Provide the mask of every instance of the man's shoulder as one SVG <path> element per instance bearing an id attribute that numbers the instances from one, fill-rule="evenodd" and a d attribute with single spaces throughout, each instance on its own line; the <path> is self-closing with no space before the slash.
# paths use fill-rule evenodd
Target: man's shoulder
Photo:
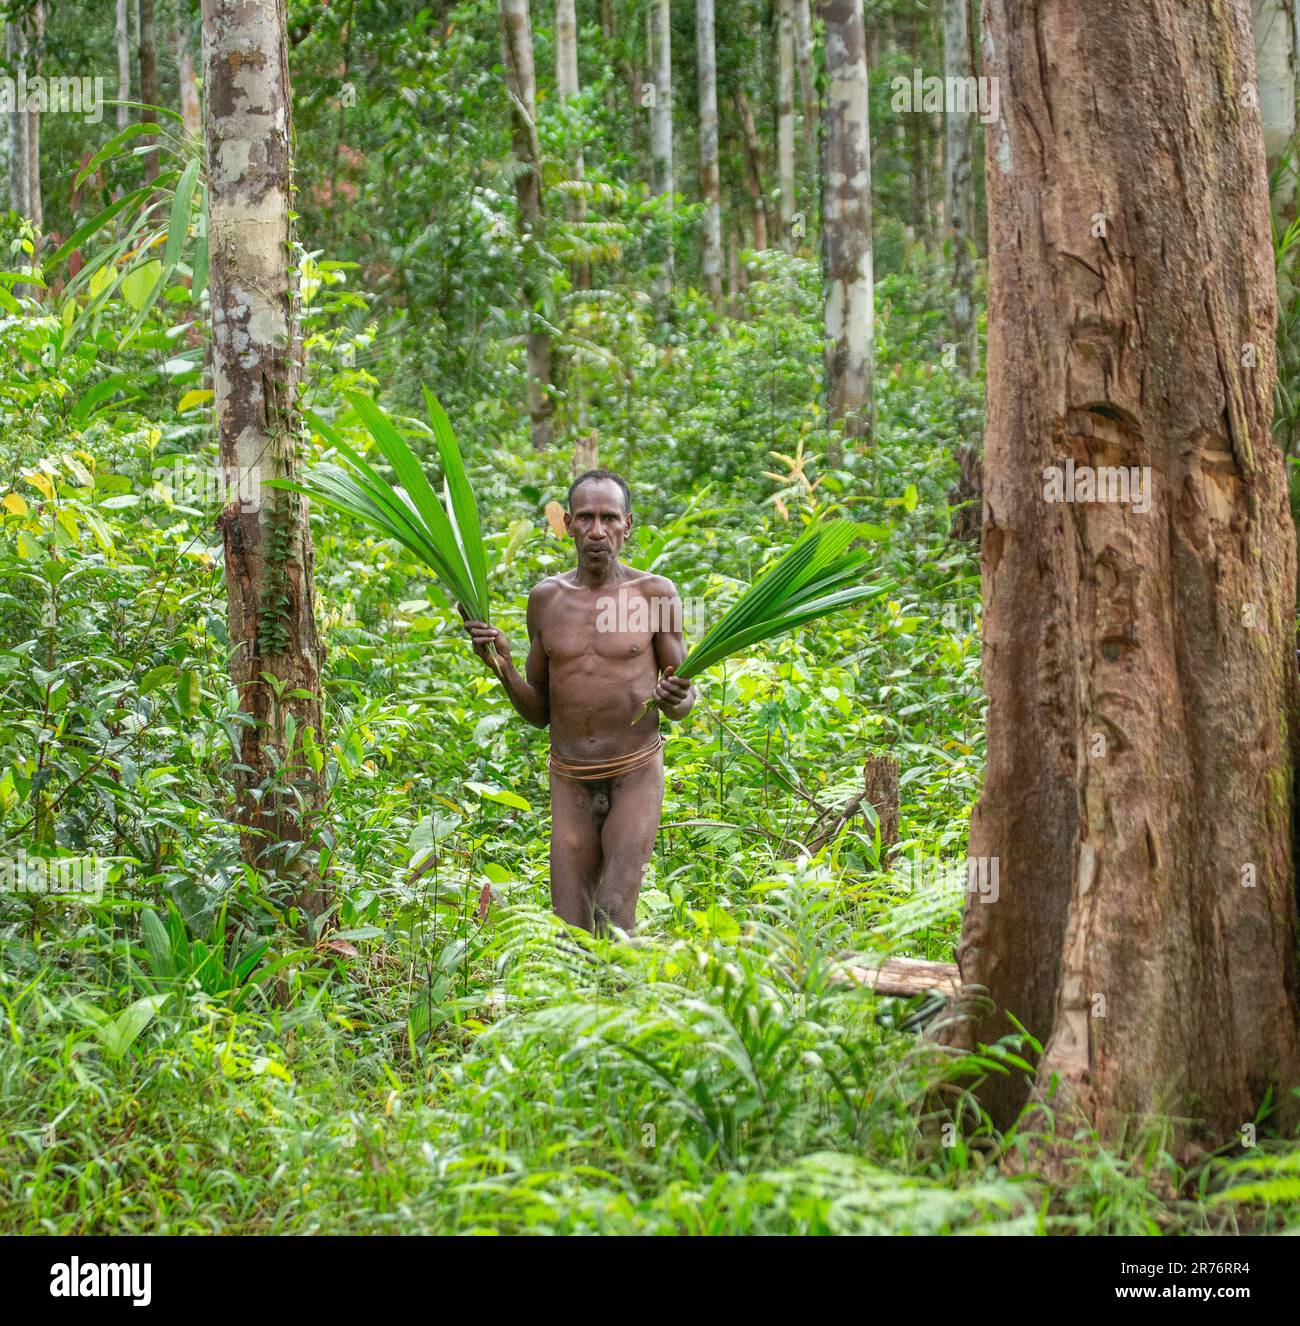
<path id="1" fill-rule="evenodd" d="M 542 606 L 558 593 L 564 584 L 562 573 L 549 576 L 535 584 L 529 592 L 528 601 L 530 606 Z"/>
<path id="2" fill-rule="evenodd" d="M 648 597 L 673 597 L 677 595 L 677 590 L 673 581 L 665 576 L 648 572 L 644 572 L 639 574 L 635 582 L 638 588 Z"/>

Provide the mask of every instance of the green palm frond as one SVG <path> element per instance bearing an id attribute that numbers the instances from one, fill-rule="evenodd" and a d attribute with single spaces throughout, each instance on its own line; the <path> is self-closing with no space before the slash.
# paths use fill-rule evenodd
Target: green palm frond
<path id="1" fill-rule="evenodd" d="M 780 559 L 747 590 L 689 652 L 674 674 L 687 680 L 754 643 L 772 639 L 861 600 L 884 593 L 883 587 L 858 583 L 862 567 L 871 555 L 865 550 L 848 551 L 859 530 L 855 522 L 845 519 L 814 521 Z M 651 699 L 636 721 L 640 721 L 654 706 Z"/>
<path id="2" fill-rule="evenodd" d="M 378 471 L 330 425 L 310 411 L 307 419 L 346 462 L 346 468 L 328 462 L 317 465 L 302 482 L 271 481 L 270 486 L 301 493 L 313 501 L 345 514 L 396 541 L 427 566 L 470 618 L 487 622 L 489 610 L 486 557 L 475 501 L 449 419 L 439 403 L 426 391 L 425 395 L 444 474 L 441 503 L 413 450 L 390 419 L 370 398 L 354 391 L 344 394 L 397 479 L 396 484 Z"/>

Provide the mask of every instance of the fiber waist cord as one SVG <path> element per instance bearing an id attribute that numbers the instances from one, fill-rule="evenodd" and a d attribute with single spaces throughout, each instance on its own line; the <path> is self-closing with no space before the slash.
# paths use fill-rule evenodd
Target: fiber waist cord
<path id="1" fill-rule="evenodd" d="M 660 733 L 653 744 L 640 750 L 604 761 L 588 763 L 573 762 L 561 759 L 552 750 L 548 760 L 549 768 L 561 777 L 576 781 L 601 781 L 618 777 L 649 764 L 663 747 L 663 737 Z"/>

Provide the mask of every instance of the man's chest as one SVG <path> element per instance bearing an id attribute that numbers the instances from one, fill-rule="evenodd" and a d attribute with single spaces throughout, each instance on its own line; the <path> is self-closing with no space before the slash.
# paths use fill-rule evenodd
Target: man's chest
<path id="1" fill-rule="evenodd" d="M 610 663 L 631 661 L 652 657 L 654 637 L 660 628 L 655 619 L 655 604 L 640 593 L 624 591 L 599 594 L 575 594 L 560 598 L 548 607 L 541 624 L 542 644 L 552 666 L 589 660 L 602 660 Z"/>

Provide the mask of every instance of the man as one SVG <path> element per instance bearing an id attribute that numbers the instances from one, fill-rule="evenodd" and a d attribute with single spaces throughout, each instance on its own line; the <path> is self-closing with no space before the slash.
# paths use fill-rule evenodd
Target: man
<path id="1" fill-rule="evenodd" d="M 670 675 L 685 657 L 681 601 L 671 580 L 623 566 L 618 557 L 633 527 L 628 486 L 622 478 L 603 469 L 584 472 L 570 487 L 564 526 L 576 545 L 577 568 L 542 581 L 530 591 L 526 613 L 530 646 L 523 677 L 514 666 L 509 642 L 502 631 L 480 621 L 465 621 L 476 652 L 500 680 L 514 708 L 529 724 L 550 728 L 552 832 L 550 858 L 552 908 L 563 920 L 586 929 L 633 931 L 637 899 L 660 823 L 664 778 L 659 716 L 678 721 L 689 713 L 696 697 L 689 682 Z M 655 707 L 639 718 L 651 697 Z"/>

